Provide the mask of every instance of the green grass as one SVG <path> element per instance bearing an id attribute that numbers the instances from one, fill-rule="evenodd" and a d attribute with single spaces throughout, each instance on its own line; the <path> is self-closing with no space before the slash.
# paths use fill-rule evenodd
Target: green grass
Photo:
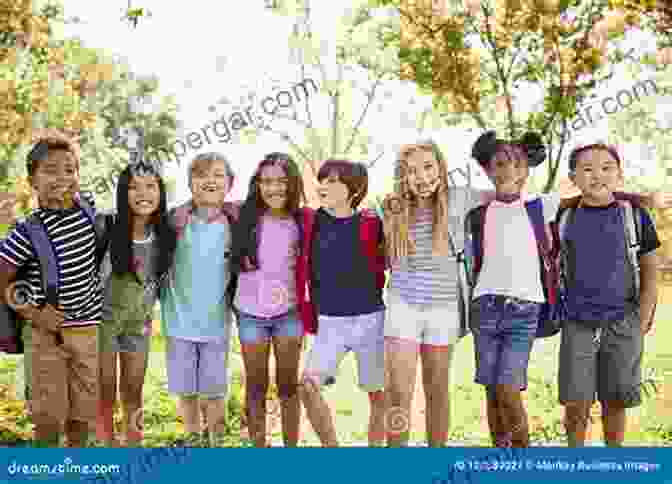
<path id="1" fill-rule="evenodd" d="M 644 379 L 657 379 L 657 394 L 649 394 L 641 407 L 630 411 L 630 422 L 626 438 L 627 445 L 662 446 L 672 444 L 672 381 L 668 375 L 672 375 L 672 353 L 668 342 L 672 340 L 672 305 L 659 305 L 654 333 L 647 336 L 644 363 Z M 557 360 L 559 337 L 536 341 L 531 359 L 527 403 L 530 424 L 532 445 L 564 442 L 561 420 L 562 410 L 557 401 Z M 474 363 L 472 337 L 468 336 L 458 344 L 454 361 L 452 379 L 452 411 L 451 440 L 469 445 L 489 445 L 485 416 L 483 389 L 473 383 Z M 172 445 L 179 437 L 181 426 L 178 422 L 174 397 L 168 394 L 166 386 L 165 345 L 163 338 L 154 336 L 149 369 L 144 392 L 146 444 L 150 446 Z M 325 390 L 326 397 L 332 406 L 340 441 L 344 444 L 365 443 L 368 421 L 368 396 L 357 388 L 356 360 L 350 355 L 343 361 L 335 384 Z M 16 389 L 16 367 L 19 357 L 1 357 L 0 363 L 0 445 L 11 445 L 29 435 L 30 424 L 23 414 L 21 403 L 11 399 Z M 238 370 L 241 364 L 238 345 L 234 343 L 234 351 L 231 357 L 231 374 L 234 375 L 229 406 L 231 433 L 231 445 L 240 445 L 239 440 L 242 386 Z M 421 407 L 416 404 L 412 440 L 420 442 L 424 440 L 424 419 Z M 304 422 L 302 428 L 302 444 L 315 446 L 319 442 L 309 424 Z M 661 301 L 672 295 L 672 288 L 662 290 Z M 276 432 L 272 439 L 279 443 L 282 437 Z M 601 435 L 593 435 L 591 440 L 598 443 Z"/>

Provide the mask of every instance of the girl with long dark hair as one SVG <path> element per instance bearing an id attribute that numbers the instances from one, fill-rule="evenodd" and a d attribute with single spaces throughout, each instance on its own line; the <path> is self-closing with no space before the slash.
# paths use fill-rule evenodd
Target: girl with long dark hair
<path id="1" fill-rule="evenodd" d="M 246 404 L 250 437 L 258 447 L 266 447 L 266 399 L 269 383 L 269 356 L 272 345 L 276 362 L 276 380 L 281 403 L 283 438 L 286 446 L 296 446 L 299 438 L 300 402 L 297 394 L 298 370 L 303 338 L 303 325 L 297 313 L 297 286 L 296 269 L 301 233 L 300 206 L 305 198 L 300 170 L 291 157 L 282 153 L 270 153 L 260 162 L 250 181 L 248 195 L 240 210 L 240 217 L 233 231 L 232 260 L 232 271 L 238 274 L 238 283 L 233 303 L 238 315 L 239 332 L 246 375 Z"/>
<path id="2" fill-rule="evenodd" d="M 117 214 L 100 214 L 96 221 L 107 226 L 106 237 L 109 249 L 103 261 L 101 270 L 105 288 L 105 299 L 100 344 L 100 363 L 99 367 L 100 389 L 97 428 L 98 440 L 111 446 L 114 440 L 113 416 L 117 391 L 117 376 L 120 372 L 120 391 L 127 445 L 139 445 L 143 437 L 140 423 L 142 415 L 142 391 L 147 367 L 154 306 L 158 299 L 159 287 L 172 264 L 176 243 L 176 232 L 168 222 L 166 186 L 155 166 L 142 162 L 128 166 L 119 176 L 116 197 Z"/>

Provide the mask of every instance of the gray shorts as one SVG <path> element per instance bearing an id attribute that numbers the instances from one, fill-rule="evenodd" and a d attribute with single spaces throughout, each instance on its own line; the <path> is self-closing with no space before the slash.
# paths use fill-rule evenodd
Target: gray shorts
<path id="1" fill-rule="evenodd" d="M 558 379 L 559 383 L 559 401 L 564 405 L 568 402 L 589 401 L 594 403 L 596 394 L 600 402 L 612 401 L 621 402 L 625 408 L 632 408 L 641 405 L 641 366 L 643 347 L 639 310 L 635 310 L 623 320 L 610 324 L 599 331 L 577 322 L 564 322 L 561 338 Z"/>
<path id="2" fill-rule="evenodd" d="M 200 396 L 207 399 L 221 399 L 226 398 L 228 390 L 228 366 L 230 339 L 228 335 L 224 340 L 217 342 L 196 342 L 172 337 L 168 337 L 166 349 L 167 361 L 168 391 L 185 398 Z"/>

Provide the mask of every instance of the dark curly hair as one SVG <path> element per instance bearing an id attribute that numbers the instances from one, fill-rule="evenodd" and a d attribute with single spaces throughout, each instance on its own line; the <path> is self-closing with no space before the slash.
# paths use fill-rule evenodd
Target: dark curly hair
<path id="1" fill-rule="evenodd" d="M 491 160 L 495 156 L 496 152 L 504 146 L 515 146 L 520 148 L 527 155 L 529 167 L 534 167 L 539 165 L 545 161 L 546 157 L 546 150 L 541 137 L 537 133 L 531 132 L 526 132 L 520 140 L 513 141 L 509 141 L 498 139 L 495 131 L 491 130 L 486 132 L 479 137 L 472 147 L 472 157 L 477 160 L 482 167 L 487 169 Z"/>

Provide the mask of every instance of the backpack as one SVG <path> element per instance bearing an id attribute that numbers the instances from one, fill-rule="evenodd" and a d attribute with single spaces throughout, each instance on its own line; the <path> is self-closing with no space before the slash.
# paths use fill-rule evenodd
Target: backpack
<path id="1" fill-rule="evenodd" d="M 35 251 L 41 267 L 42 288 L 46 296 L 46 303 L 54 306 L 58 305 L 58 286 L 59 274 L 57 260 L 45 228 L 37 214 L 32 214 L 16 224 L 24 224 L 32 245 Z M 0 304 L 0 353 L 15 354 L 24 354 L 23 340 L 21 335 L 25 321 L 8 305 L 3 300 Z M 96 267 L 99 267 L 105 252 L 108 238 L 105 233 L 101 233 L 101 225 L 96 223 L 95 209 L 84 199 L 80 198 L 79 205 L 93 226 L 96 233 Z M 25 280 L 27 267 L 23 267 L 17 272 L 16 281 Z M 102 230 L 107 229 L 107 219 Z"/>
<path id="2" fill-rule="evenodd" d="M 469 298 L 470 294 L 469 277 L 469 268 L 470 252 L 465 242 L 465 235 L 463 229 L 463 223 L 459 223 L 464 212 L 464 207 L 468 206 L 469 190 L 456 187 L 452 187 L 448 193 L 449 200 L 448 202 L 449 220 L 448 241 L 450 250 L 457 263 L 457 274 L 458 304 L 460 319 L 460 330 L 459 337 L 461 338 L 467 335 L 470 330 L 469 319 L 470 315 Z M 462 193 L 462 200 L 457 200 L 458 193 Z"/>
<path id="3" fill-rule="evenodd" d="M 560 267 L 559 246 L 555 233 L 551 225 L 544 221 L 542 198 L 538 198 L 524 203 L 535 237 L 540 265 L 540 274 L 545 300 L 541 307 L 536 335 L 537 339 L 553 336 L 559 332 L 563 322 L 567 317 L 567 306 L 565 286 L 565 281 Z M 483 251 L 483 239 L 485 219 L 489 202 L 470 211 L 465 220 L 465 247 L 466 271 L 470 292 L 469 301 L 477 284 L 478 275 L 482 267 Z"/>
<path id="4" fill-rule="evenodd" d="M 632 270 L 633 282 L 635 290 L 635 303 L 639 305 L 640 276 L 639 251 L 641 247 L 642 232 L 641 223 L 641 207 L 637 206 L 637 216 L 635 208 L 631 202 L 627 200 L 617 200 L 621 212 L 621 216 L 624 223 L 627 261 L 630 265 Z M 577 204 L 560 211 L 555 226 L 557 233 L 557 237 L 559 244 L 559 256 L 562 272 L 568 280 L 570 278 L 566 275 L 570 273 L 571 268 L 569 263 L 566 244 L 564 242 L 568 224 L 573 223 L 576 211 L 580 203 L 580 199 Z M 656 307 L 655 305 L 652 317 L 655 317 Z"/>
<path id="5" fill-rule="evenodd" d="M 299 313 L 304 326 L 304 331 L 313 334 L 317 334 L 317 309 L 311 297 L 311 260 L 312 244 L 319 230 L 319 226 L 316 222 L 316 211 L 309 208 L 302 208 L 301 225 L 302 231 L 301 250 L 297 263 L 297 296 Z M 364 209 L 359 212 L 360 216 L 359 230 L 361 246 L 361 250 L 369 262 L 370 269 L 375 275 L 377 287 L 382 290 L 385 284 L 385 257 L 383 248 L 378 242 L 380 232 L 382 228 L 382 223 L 375 211 L 368 209 Z"/>

